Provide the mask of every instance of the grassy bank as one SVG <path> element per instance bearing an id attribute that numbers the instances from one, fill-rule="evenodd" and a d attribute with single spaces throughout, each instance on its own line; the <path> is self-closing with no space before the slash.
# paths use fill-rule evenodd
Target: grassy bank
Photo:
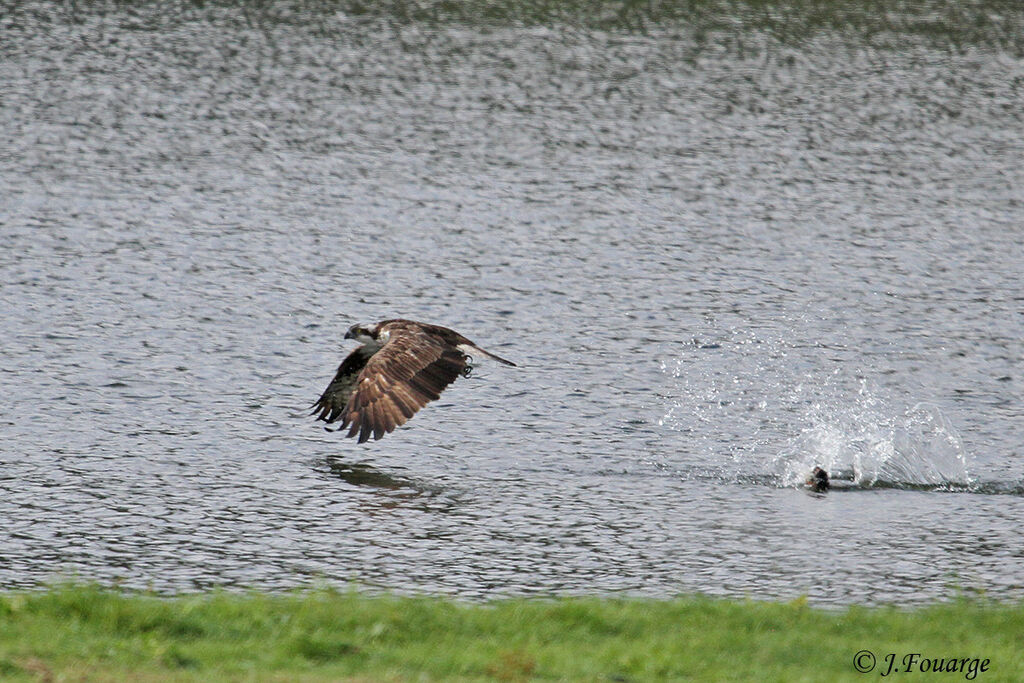
<path id="1" fill-rule="evenodd" d="M 882 668 L 887 654 L 990 659 L 974 680 L 1024 681 L 1024 607 L 964 601 L 904 611 L 888 608 L 854 608 L 838 612 L 814 609 L 799 601 L 787 604 L 688 597 L 669 601 L 581 598 L 549 600 L 503 600 L 484 605 L 469 605 L 436 598 L 373 597 L 353 592 L 316 591 L 282 595 L 214 593 L 170 598 L 123 593 L 82 586 L 66 586 L 39 592 L 8 593 L 0 595 L 0 676 L 1 680 L 122 681 L 548 680 L 626 681 L 663 680 L 866 680 L 853 666 L 856 652 L 871 649 Z M 967 672 L 900 675 L 898 680 L 970 680 Z"/>

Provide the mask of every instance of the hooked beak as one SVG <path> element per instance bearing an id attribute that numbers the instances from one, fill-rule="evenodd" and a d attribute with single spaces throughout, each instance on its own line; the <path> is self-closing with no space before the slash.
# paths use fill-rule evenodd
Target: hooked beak
<path id="1" fill-rule="evenodd" d="M 344 336 L 344 339 L 353 339 L 354 337 L 351 332 L 351 330 L 347 331 Z"/>

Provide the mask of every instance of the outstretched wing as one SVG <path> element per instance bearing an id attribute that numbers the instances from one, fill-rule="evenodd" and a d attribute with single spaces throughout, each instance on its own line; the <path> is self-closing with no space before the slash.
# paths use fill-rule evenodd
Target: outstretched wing
<path id="1" fill-rule="evenodd" d="M 438 399 L 441 392 L 461 374 L 466 366 L 466 355 L 438 338 L 415 327 L 396 326 L 391 329 L 389 339 L 376 354 L 371 357 L 359 375 L 354 391 L 342 415 L 342 427 L 349 427 L 348 438 L 358 434 L 360 443 L 367 441 L 371 435 L 377 440 L 404 423 L 429 402 Z"/>
<path id="2" fill-rule="evenodd" d="M 343 414 L 355 388 L 359 375 L 366 365 L 372 354 L 365 351 L 365 347 L 360 346 L 347 356 L 339 366 L 336 374 L 321 396 L 312 407 L 313 414 L 317 414 L 317 419 L 332 423 L 342 418 Z"/>

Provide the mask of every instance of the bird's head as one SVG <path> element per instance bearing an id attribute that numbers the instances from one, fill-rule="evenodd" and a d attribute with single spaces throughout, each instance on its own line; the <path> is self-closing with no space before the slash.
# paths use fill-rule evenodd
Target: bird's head
<path id="1" fill-rule="evenodd" d="M 371 344 L 377 341 L 377 324 L 355 324 L 349 328 L 344 337 L 346 339 L 353 339 L 364 344 Z"/>
<path id="2" fill-rule="evenodd" d="M 811 473 L 811 474 L 806 483 L 807 486 L 812 490 L 818 492 L 823 492 L 830 489 L 830 483 L 827 471 L 821 468 L 816 466 Z"/>

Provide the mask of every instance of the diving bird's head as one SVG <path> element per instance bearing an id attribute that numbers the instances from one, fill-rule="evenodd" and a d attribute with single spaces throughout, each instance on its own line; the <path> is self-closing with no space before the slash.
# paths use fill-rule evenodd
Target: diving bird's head
<path id="1" fill-rule="evenodd" d="M 363 344 L 378 344 L 377 330 L 378 324 L 355 324 L 349 328 L 345 335 L 344 339 L 353 339 Z"/>
<path id="2" fill-rule="evenodd" d="M 830 483 L 827 471 L 820 467 L 816 466 L 811 473 L 810 477 L 807 479 L 806 484 L 810 490 L 817 492 L 822 492 L 830 490 Z"/>

